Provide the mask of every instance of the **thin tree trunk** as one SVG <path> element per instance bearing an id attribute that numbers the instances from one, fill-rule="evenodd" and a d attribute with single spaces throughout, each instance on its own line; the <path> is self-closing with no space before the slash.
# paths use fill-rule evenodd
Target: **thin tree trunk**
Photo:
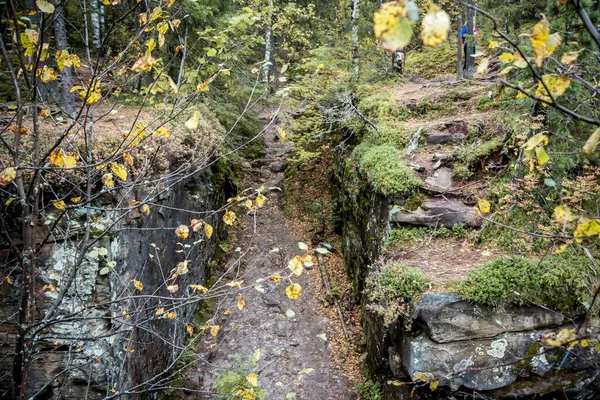
<path id="1" fill-rule="evenodd" d="M 353 0 L 352 19 L 352 80 L 357 82 L 359 71 L 359 37 L 358 32 L 359 28 L 360 6 L 360 0 Z"/>
<path id="2" fill-rule="evenodd" d="M 176 84 L 178 89 L 179 89 L 182 83 L 182 80 L 184 71 L 184 67 L 186 59 L 187 53 L 188 29 L 188 26 L 186 23 L 186 29 L 181 51 L 182 53 L 182 57 L 179 70 Z"/>
<path id="3" fill-rule="evenodd" d="M 93 48 L 98 51 L 101 46 L 101 18 L 102 20 L 101 10 L 99 5 L 98 0 L 90 0 L 90 18 L 92 34 L 92 40 Z"/>
<path id="4" fill-rule="evenodd" d="M 474 11 L 472 7 L 473 3 L 473 0 L 468 0 L 467 3 L 466 17 L 467 21 L 467 37 L 465 41 L 465 61 L 466 59 L 465 67 L 465 71 L 467 76 L 472 76 L 474 67 L 474 60 L 472 56 L 474 53 L 474 45 L 472 41 L 474 33 Z"/>
<path id="5" fill-rule="evenodd" d="M 57 50 L 68 50 L 67 34 L 64 13 L 64 2 L 56 1 L 56 9 L 54 13 L 54 25 L 56 44 Z M 73 85 L 72 82 L 72 76 L 71 67 L 65 66 L 61 73 L 62 96 L 64 112 L 71 117 L 75 115 L 75 109 L 74 94 L 69 92 Z"/>
<path id="6" fill-rule="evenodd" d="M 268 22 L 265 34 L 265 48 L 263 70 L 263 82 L 267 84 L 269 83 L 272 75 L 273 67 L 273 54 L 272 56 L 273 48 L 273 35 L 271 21 L 271 11 L 269 11 L 269 15 Z M 273 0 L 269 0 L 269 6 L 271 10 L 274 7 Z"/>

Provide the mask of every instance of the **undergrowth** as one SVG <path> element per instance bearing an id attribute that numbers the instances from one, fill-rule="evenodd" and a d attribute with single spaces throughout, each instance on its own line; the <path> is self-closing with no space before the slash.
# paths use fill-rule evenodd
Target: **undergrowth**
<path id="1" fill-rule="evenodd" d="M 366 281 L 366 291 L 368 302 L 367 308 L 383 317 L 385 326 L 389 326 L 400 318 L 410 319 L 414 301 L 429 289 L 430 285 L 429 279 L 425 276 L 421 270 L 395 263 L 391 263 L 384 265 L 377 271 L 369 275 Z"/>

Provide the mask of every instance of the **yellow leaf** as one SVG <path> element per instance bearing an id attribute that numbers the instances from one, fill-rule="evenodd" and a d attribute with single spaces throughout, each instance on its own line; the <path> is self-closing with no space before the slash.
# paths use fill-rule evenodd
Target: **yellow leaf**
<path id="1" fill-rule="evenodd" d="M 226 286 L 233 288 L 236 287 L 241 287 L 244 281 L 242 280 L 238 280 L 240 281 L 233 281 L 226 284 Z"/>
<path id="2" fill-rule="evenodd" d="M 127 171 L 125 167 L 121 165 L 116 163 L 112 163 L 110 168 L 111 168 L 112 173 L 120 179 L 120 180 L 125 181 L 127 180 Z"/>
<path id="3" fill-rule="evenodd" d="M 39 39 L 39 35 L 36 30 L 32 29 L 25 29 L 25 31 L 21 33 L 21 43 L 24 50 L 23 56 L 30 57 L 34 55 L 37 43 Z"/>
<path id="4" fill-rule="evenodd" d="M 449 15 L 443 10 L 436 6 L 432 6 L 428 14 L 423 19 L 421 27 L 421 38 L 425 46 L 436 47 L 447 39 L 448 32 L 451 24 Z"/>
<path id="5" fill-rule="evenodd" d="M 162 17 L 163 12 L 161 7 L 155 7 L 152 12 L 150 16 L 150 20 L 153 21 L 154 21 L 157 19 Z"/>
<path id="6" fill-rule="evenodd" d="M 197 129 L 199 125 L 199 112 L 195 111 L 192 117 L 187 121 L 186 120 L 185 126 L 188 130 L 193 131 L 197 130 Z"/>
<path id="7" fill-rule="evenodd" d="M 268 278 L 268 279 L 272 281 L 277 282 L 281 281 L 282 279 L 279 273 L 277 273 L 273 275 Z"/>
<path id="8" fill-rule="evenodd" d="M 489 64 L 489 58 L 485 57 L 487 58 L 483 58 L 479 63 L 477 68 L 476 73 L 480 75 L 484 75 L 487 71 Z"/>
<path id="9" fill-rule="evenodd" d="M 264 204 L 266 200 L 266 198 L 263 194 L 259 194 L 256 198 L 256 202 L 258 207 L 260 208 L 263 207 Z"/>
<path id="10" fill-rule="evenodd" d="M 300 295 L 302 291 L 302 287 L 298 284 L 297 283 L 293 283 L 287 287 L 285 291 L 287 296 L 291 299 L 297 299 Z"/>
<path id="11" fill-rule="evenodd" d="M 123 159 L 126 164 L 132 167 L 134 166 L 134 160 L 132 156 L 128 152 L 124 152 L 122 156 L 123 156 Z"/>
<path id="12" fill-rule="evenodd" d="M 36 72 L 36 76 L 38 76 L 43 83 L 48 83 L 58 78 L 53 68 L 49 68 L 46 64 L 42 69 L 38 68 Z"/>
<path id="13" fill-rule="evenodd" d="M 16 172 L 15 168 L 11 167 L 8 167 L 3 170 L 0 174 L 0 186 L 5 186 L 11 183 L 16 177 Z"/>
<path id="14" fill-rule="evenodd" d="M 60 200 L 51 200 L 52 203 L 54 207 L 60 210 L 64 210 L 66 207 L 66 205 L 64 201 Z"/>
<path id="15" fill-rule="evenodd" d="M 429 382 L 429 379 L 426 373 L 421 372 L 417 372 L 413 377 L 412 380 L 415 381 L 420 381 L 425 383 Z"/>
<path id="16" fill-rule="evenodd" d="M 143 204 L 145 205 L 142 205 L 141 209 L 142 213 L 146 215 L 147 217 L 150 213 L 150 208 L 147 204 Z"/>
<path id="17" fill-rule="evenodd" d="M 278 135 L 281 140 L 284 141 L 288 140 L 288 136 L 284 129 L 279 126 L 277 126 Z"/>
<path id="18" fill-rule="evenodd" d="M 186 328 L 186 330 L 188 334 L 190 337 L 193 336 L 194 330 L 192 325 L 187 325 Z"/>
<path id="19" fill-rule="evenodd" d="M 533 28 L 530 36 L 536 64 L 541 69 L 544 59 L 553 54 L 556 49 L 561 43 L 562 39 L 558 33 L 550 35 L 550 26 L 544 15 L 542 21 L 538 22 Z"/>
<path id="20" fill-rule="evenodd" d="M 595 151 L 599 141 L 600 141 L 600 128 L 597 128 L 584 144 L 583 149 L 585 155 L 589 155 L 593 153 Z"/>
<path id="21" fill-rule="evenodd" d="M 144 288 L 143 283 L 137 280 L 134 280 L 132 281 L 135 288 L 137 290 L 141 292 L 143 289 Z"/>
<path id="22" fill-rule="evenodd" d="M 16 199 L 15 197 L 11 197 L 3 204 L 6 206 L 8 206 L 13 203 Z"/>
<path id="23" fill-rule="evenodd" d="M 202 227 L 203 225 L 203 221 L 201 220 L 196 219 L 192 219 L 190 225 L 194 233 L 195 232 L 199 231 Z"/>
<path id="24" fill-rule="evenodd" d="M 252 209 L 253 205 L 253 204 L 252 200 L 248 199 L 247 199 L 245 203 L 245 205 L 248 209 Z"/>
<path id="25" fill-rule="evenodd" d="M 403 3 L 396 1 L 384 3 L 374 16 L 374 29 L 376 37 L 381 40 L 383 49 L 393 52 L 404 47 L 409 44 L 412 34 L 412 23 L 408 16 L 408 12 Z"/>
<path id="26" fill-rule="evenodd" d="M 174 311 L 170 312 L 169 312 L 164 316 L 168 319 L 175 319 L 177 317 L 177 313 Z"/>
<path id="27" fill-rule="evenodd" d="M 538 147 L 535 149 L 538 165 L 543 165 L 549 161 L 549 156 L 543 147 Z"/>
<path id="28" fill-rule="evenodd" d="M 175 231 L 176 236 L 184 240 L 189 236 L 189 230 L 188 226 L 184 225 L 181 225 L 177 227 Z"/>
<path id="29" fill-rule="evenodd" d="M 213 325 L 215 326 L 211 326 L 210 330 L 210 334 L 214 337 L 216 337 L 217 336 L 220 329 L 220 326 L 218 325 Z"/>
<path id="30" fill-rule="evenodd" d="M 542 76 L 542 82 L 538 82 L 536 93 L 536 97 L 537 96 L 550 103 L 551 99 L 548 92 L 544 86 L 544 82 L 553 98 L 555 99 L 565 93 L 565 91 L 569 88 L 570 84 L 570 79 L 566 76 L 559 76 L 552 74 L 546 74 Z"/>
<path id="31" fill-rule="evenodd" d="M 573 235 L 578 243 L 582 242 L 584 238 L 592 236 L 600 235 L 600 221 L 596 220 L 591 220 L 584 223 L 579 224 L 574 231 Z"/>
<path id="32" fill-rule="evenodd" d="M 245 306 L 245 300 L 244 296 L 240 295 L 240 296 L 237 302 L 237 306 L 239 310 L 243 310 L 243 309 Z"/>
<path id="33" fill-rule="evenodd" d="M 188 266 L 188 259 L 177 264 L 176 271 L 177 275 L 184 275 L 188 273 L 189 271 L 187 264 Z"/>
<path id="34" fill-rule="evenodd" d="M 51 284 L 46 284 L 48 285 L 44 285 L 40 290 L 40 292 L 46 292 L 44 291 L 48 290 L 53 293 L 56 291 L 55 287 Z"/>
<path id="35" fill-rule="evenodd" d="M 255 387 L 258 387 L 258 376 L 255 372 L 251 373 L 246 377 L 247 382 L 251 385 Z"/>
<path id="36" fill-rule="evenodd" d="M 564 225 L 575 220 L 576 216 L 572 212 L 569 207 L 565 205 L 561 205 L 554 208 L 553 216 L 556 223 L 560 225 Z"/>
<path id="37" fill-rule="evenodd" d="M 491 205 L 490 204 L 487 200 L 483 199 L 480 199 L 478 202 L 478 208 L 480 212 L 485 213 L 489 213 L 491 209 Z"/>
<path id="38" fill-rule="evenodd" d="M 564 244 L 558 247 L 554 252 L 555 255 L 558 255 L 563 253 L 567 250 L 568 246 L 568 244 Z"/>
<path id="39" fill-rule="evenodd" d="M 148 17 L 147 13 L 142 13 L 138 15 L 138 22 L 140 26 L 143 26 L 147 24 L 148 22 Z"/>
<path id="40" fill-rule="evenodd" d="M 236 218 L 236 214 L 235 213 L 231 211 L 227 211 L 224 215 L 223 218 L 223 222 L 227 225 L 233 225 L 234 222 Z"/>
<path id="41" fill-rule="evenodd" d="M 516 58 L 513 54 L 506 52 L 502 54 L 501 54 L 498 59 L 502 62 L 505 63 L 510 63 L 514 62 Z"/>
<path id="42" fill-rule="evenodd" d="M 439 382 L 438 380 L 432 380 L 430 383 L 430 389 L 431 391 L 435 391 L 437 389 Z"/>
<path id="43" fill-rule="evenodd" d="M 546 135 L 539 133 L 530 138 L 525 144 L 523 149 L 527 152 L 533 151 L 536 147 L 541 146 L 547 145 L 548 143 L 548 138 Z"/>
<path id="44" fill-rule="evenodd" d="M 561 63 L 567 65 L 571 64 L 572 63 L 577 60 L 580 51 L 567 52 L 563 54 L 563 56 L 561 58 Z"/>
<path id="45" fill-rule="evenodd" d="M 494 49 L 498 47 L 499 46 L 499 42 L 494 40 L 492 40 L 489 42 L 488 49 Z"/>
<path id="46" fill-rule="evenodd" d="M 76 153 L 67 154 L 61 149 L 55 149 L 51 154 L 49 159 L 49 163 L 54 166 L 68 168 L 74 168 L 77 163 L 78 157 Z"/>
<path id="47" fill-rule="evenodd" d="M 546 334 L 541 338 L 542 342 L 550 346 L 555 347 L 559 347 L 565 344 L 567 344 L 576 340 L 576 329 L 562 329 L 558 334 L 552 333 Z"/>
<path id="48" fill-rule="evenodd" d="M 303 262 L 301 257 L 297 255 L 291 259 L 288 264 L 288 268 L 292 271 L 292 273 L 298 276 L 300 276 L 303 272 Z"/>
<path id="49" fill-rule="evenodd" d="M 585 348 L 589 346 L 590 345 L 590 341 L 586 339 L 582 339 L 580 342 L 580 346 L 583 348 Z"/>
<path id="50" fill-rule="evenodd" d="M 112 173 L 107 173 L 102 176 L 102 181 L 107 188 L 112 189 L 115 187 Z"/>
<path id="51" fill-rule="evenodd" d="M 51 115 L 49 110 L 47 109 L 42 109 L 40 112 L 40 117 L 45 118 Z"/>
<path id="52" fill-rule="evenodd" d="M 178 291 L 179 289 L 178 283 L 173 285 L 169 285 L 168 284 L 167 289 L 170 293 L 174 293 Z"/>
<path id="53" fill-rule="evenodd" d="M 52 4 L 44 0 L 36 0 L 36 4 L 38 9 L 42 12 L 44 13 L 51 14 L 54 12 L 55 8 Z"/>
<path id="54" fill-rule="evenodd" d="M 71 203 L 76 204 L 80 202 L 81 201 L 81 197 L 73 197 L 70 199 Z"/>
<path id="55" fill-rule="evenodd" d="M 143 71 L 150 72 L 154 66 L 157 62 L 157 60 L 153 57 L 149 55 L 142 57 L 135 62 L 131 68 L 132 71 L 137 73 Z"/>
<path id="56" fill-rule="evenodd" d="M 210 239 L 213 233 L 213 227 L 209 224 L 207 222 L 204 226 L 205 235 Z"/>
<path id="57" fill-rule="evenodd" d="M 195 291 L 199 291 L 203 293 L 207 293 L 208 292 L 208 288 L 207 288 L 202 285 L 197 284 L 195 285 L 189 285 L 190 288 Z"/>

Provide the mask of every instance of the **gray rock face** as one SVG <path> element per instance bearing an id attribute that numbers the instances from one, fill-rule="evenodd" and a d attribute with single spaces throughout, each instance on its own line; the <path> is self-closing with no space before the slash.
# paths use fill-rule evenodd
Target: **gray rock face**
<path id="1" fill-rule="evenodd" d="M 165 371 L 176 355 L 172 345 L 181 346 L 186 339 L 185 323 L 192 321 L 199 306 L 197 301 L 177 308 L 177 326 L 172 320 L 147 318 L 134 329 L 122 313 L 138 316 L 140 305 L 133 301 L 114 301 L 132 292 L 132 279 L 143 282 L 145 289 L 161 297 L 171 296 L 164 286 L 164 279 L 178 263 L 186 258 L 190 261 L 189 274 L 177 277 L 182 297 L 188 284 L 203 284 L 218 241 L 221 219 L 216 215 L 204 219 L 216 229 L 212 239 L 199 241 L 186 256 L 178 252 L 181 247 L 172 229 L 163 229 L 189 223 L 197 214 L 182 210 L 217 210 L 224 201 L 224 194 L 214 189 L 209 172 L 193 177 L 165 194 L 153 205 L 151 214 L 132 213 L 115 230 L 111 236 L 98 242 L 84 258 L 75 272 L 76 278 L 58 309 L 57 318 L 65 318 L 65 322 L 56 323 L 51 330 L 37 334 L 35 351 L 40 351 L 31 368 L 28 397 L 37 392 L 60 371 L 66 371 L 40 394 L 43 398 L 104 398 L 111 387 L 117 390 L 132 388 Z M 72 270 L 79 253 L 77 239 L 47 244 L 40 254 L 40 280 L 47 283 L 65 282 Z M 14 306 L 0 310 L 6 322 L 0 325 L 0 333 L 8 345 L 0 348 L 0 388 L 11 391 L 10 372 L 12 357 L 6 354 L 14 348 L 16 327 L 14 321 Z M 36 307 L 42 314 L 59 293 L 47 290 L 36 295 Z M 101 275 L 100 271 L 109 261 L 114 264 L 106 275 Z M 143 305 L 149 309 L 157 304 L 158 299 L 148 299 Z M 135 357 L 126 351 L 127 347 L 134 347 Z M 95 249 L 102 249 L 100 257 Z"/>
<path id="2" fill-rule="evenodd" d="M 469 303 L 461 300 L 458 296 L 447 294 L 437 294 L 433 293 L 425 296 L 417 304 L 415 308 L 415 320 L 427 333 L 432 340 L 440 343 L 494 337 L 503 333 L 525 331 L 557 326 L 565 322 L 565 317 L 560 313 L 534 306 L 516 307 L 507 307 L 502 311 Z"/>
<path id="3" fill-rule="evenodd" d="M 440 226 L 451 227 L 458 223 L 462 223 L 469 226 L 480 226 L 481 222 L 474 210 L 460 201 L 450 200 L 426 200 L 416 211 L 405 211 L 398 209 L 393 209 L 391 213 L 391 222 L 398 224 L 405 224 L 421 226 L 431 226 L 429 227 Z"/>

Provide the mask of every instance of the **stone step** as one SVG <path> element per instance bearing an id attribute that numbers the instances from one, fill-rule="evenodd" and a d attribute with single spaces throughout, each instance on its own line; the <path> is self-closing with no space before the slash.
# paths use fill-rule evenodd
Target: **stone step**
<path id="1" fill-rule="evenodd" d="M 481 225 L 481 220 L 476 213 L 473 208 L 466 205 L 461 200 L 430 199 L 423 202 L 417 210 L 413 211 L 402 210 L 396 207 L 392 210 L 390 219 L 391 223 L 433 227 L 438 226 L 442 226 L 450 228 L 456 224 L 461 223 L 468 226 L 477 227 Z"/>

